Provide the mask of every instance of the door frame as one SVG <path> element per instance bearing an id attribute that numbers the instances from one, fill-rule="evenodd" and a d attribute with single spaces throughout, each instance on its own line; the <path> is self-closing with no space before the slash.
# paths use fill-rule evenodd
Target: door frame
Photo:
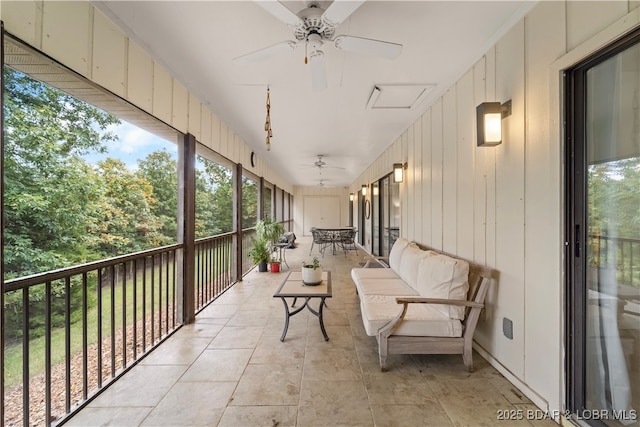
<path id="1" fill-rule="evenodd" d="M 639 43 L 640 43 L 640 29 L 636 29 L 631 32 L 590 55 L 581 61 L 567 68 L 562 74 L 565 129 L 564 141 L 565 169 L 564 183 L 565 223 L 565 330 L 565 406 L 569 413 L 578 414 L 588 411 L 586 407 L 586 307 L 587 300 L 586 283 L 587 262 L 586 255 L 587 232 L 586 227 L 587 182 L 586 147 L 585 135 L 586 117 L 586 72 L 594 66 Z M 588 420 L 591 425 L 607 425 L 598 420 Z"/>

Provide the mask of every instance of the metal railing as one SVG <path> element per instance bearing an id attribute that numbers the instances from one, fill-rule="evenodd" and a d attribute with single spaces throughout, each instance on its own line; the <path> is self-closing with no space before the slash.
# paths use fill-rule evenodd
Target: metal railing
<path id="1" fill-rule="evenodd" d="M 241 262 L 242 266 L 242 274 L 244 275 L 248 273 L 254 266 L 252 259 L 247 255 L 253 247 L 253 239 L 256 233 L 255 228 L 251 228 L 243 229 L 242 234 L 242 258 Z"/>
<path id="2" fill-rule="evenodd" d="M 5 378 L 4 412 L 6 425 L 48 425 L 70 413 L 98 390 L 111 383 L 179 326 L 176 319 L 177 259 L 182 246 L 178 244 L 7 281 L 4 285 L 5 299 Z"/>
<path id="3" fill-rule="evenodd" d="M 232 285 L 234 282 L 233 271 L 234 273 L 233 264 L 234 257 L 233 248 L 233 232 L 220 235 L 199 239 L 195 243 L 196 254 L 195 279 L 195 308 L 196 312 L 200 311 Z"/>
<path id="4" fill-rule="evenodd" d="M 589 234 L 590 265 L 595 267 L 616 269 L 616 278 L 619 284 L 640 287 L 640 239 L 625 238 L 594 234 Z"/>
<path id="5" fill-rule="evenodd" d="M 4 331 L 5 335 L 4 421 L 7 426 L 49 425 L 68 416 L 133 366 L 137 361 L 181 326 L 178 317 L 179 265 L 182 261 L 182 244 L 176 244 L 150 250 L 6 281 L 4 285 L 5 303 Z M 235 283 L 234 271 L 233 232 L 200 239 L 195 241 L 195 311 L 200 311 Z M 242 270 L 244 275 L 254 267 L 247 254 L 251 249 L 255 229 L 251 228 L 242 231 Z M 290 229 L 292 221 L 285 221 L 285 228 Z"/>

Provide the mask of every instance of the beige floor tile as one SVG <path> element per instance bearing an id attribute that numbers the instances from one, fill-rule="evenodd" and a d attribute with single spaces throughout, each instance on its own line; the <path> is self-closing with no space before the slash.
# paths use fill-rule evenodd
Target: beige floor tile
<path id="1" fill-rule="evenodd" d="M 287 427 L 292 427 L 296 425 L 296 420 L 298 407 L 297 406 L 229 406 L 225 411 L 218 425 L 228 427 Z"/>
<path id="2" fill-rule="evenodd" d="M 189 368 L 181 379 L 183 381 L 238 381 L 243 373 L 245 368 L 252 353 L 252 349 L 227 349 L 223 350 L 215 349 L 206 349 L 200 356 Z"/>
<path id="3" fill-rule="evenodd" d="M 349 326 L 339 326 L 325 325 L 325 329 L 329 340 L 325 342 L 319 323 L 317 319 L 312 318 L 309 322 L 309 328 L 307 342 L 307 347 L 311 349 L 341 349 L 351 351 L 355 351 L 355 345 L 351 331 Z"/>
<path id="4" fill-rule="evenodd" d="M 229 319 L 240 309 L 241 305 L 239 304 L 223 304 L 216 301 L 205 308 L 199 313 L 197 317 L 198 319 L 211 318 L 216 318 Z"/>
<path id="5" fill-rule="evenodd" d="M 266 326 L 271 314 L 269 310 L 237 310 L 234 314 L 229 320 L 226 326 L 258 326 L 262 327 Z"/>
<path id="6" fill-rule="evenodd" d="M 148 416 L 141 425 L 146 426 L 207 426 L 216 425 L 222 415 L 236 384 L 235 382 L 185 382 L 181 381 L 176 384 Z"/>
<path id="7" fill-rule="evenodd" d="M 361 381 L 302 381 L 297 423 L 298 426 L 373 426 L 373 420 L 365 389 Z"/>
<path id="8" fill-rule="evenodd" d="M 175 337 L 161 344 L 157 350 L 153 352 L 141 361 L 141 365 L 188 365 L 192 364 L 213 339 L 207 338 L 181 337 Z"/>
<path id="9" fill-rule="evenodd" d="M 265 327 L 243 327 L 225 326 L 220 332 L 209 344 L 209 348 L 214 349 L 232 349 L 247 348 L 254 349 L 263 332 Z"/>
<path id="10" fill-rule="evenodd" d="M 279 342 L 279 336 L 273 335 L 263 335 L 255 348 L 250 360 L 250 364 L 261 364 L 276 363 L 283 364 L 287 363 L 294 364 L 300 364 L 304 361 L 306 337 L 293 335 L 288 335 L 284 342 Z"/>
<path id="11" fill-rule="evenodd" d="M 299 401 L 300 385 L 302 374 L 302 364 L 249 364 L 241 378 L 235 391 L 230 405 L 237 406 L 243 406 L 264 405 L 269 406 L 282 405 L 286 406 L 297 405 Z"/>
<path id="12" fill-rule="evenodd" d="M 342 349 L 327 349 L 307 348 L 304 361 L 303 381 L 321 381 L 325 380 L 334 381 L 362 381 L 362 375 L 355 351 L 350 351 Z"/>
<path id="13" fill-rule="evenodd" d="M 436 402 L 429 402 L 422 404 L 375 404 L 371 406 L 372 412 L 376 427 L 414 427 L 423 426 L 444 427 L 453 425 L 442 407 Z"/>
<path id="14" fill-rule="evenodd" d="M 82 410 L 76 415 L 63 425 L 67 426 L 79 427 L 110 426 L 138 426 L 152 410 L 153 406 L 147 407 L 111 407 L 103 408 L 87 407 Z"/>
<path id="15" fill-rule="evenodd" d="M 133 368 L 125 375 L 108 388 L 89 404 L 92 407 L 126 407 L 155 406 L 186 371 L 187 366 L 183 365 L 168 365 L 164 366 L 146 365 L 138 365 Z"/>
<path id="16" fill-rule="evenodd" d="M 418 372 L 411 374 L 398 372 L 398 370 L 387 372 L 366 372 L 363 374 L 365 387 L 371 404 L 427 404 L 425 403 L 437 404 L 436 398 L 434 393 L 425 379 L 420 376 Z"/>

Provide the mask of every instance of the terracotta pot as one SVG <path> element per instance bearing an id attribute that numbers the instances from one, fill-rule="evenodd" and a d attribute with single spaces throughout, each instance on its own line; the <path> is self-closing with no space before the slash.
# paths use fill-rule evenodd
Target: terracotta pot
<path id="1" fill-rule="evenodd" d="M 270 268 L 271 272 L 277 273 L 275 272 L 280 272 L 280 262 L 271 262 L 270 264 Z"/>

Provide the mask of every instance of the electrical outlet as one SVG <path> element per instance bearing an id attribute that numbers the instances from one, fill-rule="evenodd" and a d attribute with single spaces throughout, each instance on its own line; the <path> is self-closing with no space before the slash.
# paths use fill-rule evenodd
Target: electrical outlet
<path id="1" fill-rule="evenodd" d="M 503 319 L 503 333 L 508 339 L 512 340 L 513 338 L 513 322 L 509 319 L 505 317 Z"/>

